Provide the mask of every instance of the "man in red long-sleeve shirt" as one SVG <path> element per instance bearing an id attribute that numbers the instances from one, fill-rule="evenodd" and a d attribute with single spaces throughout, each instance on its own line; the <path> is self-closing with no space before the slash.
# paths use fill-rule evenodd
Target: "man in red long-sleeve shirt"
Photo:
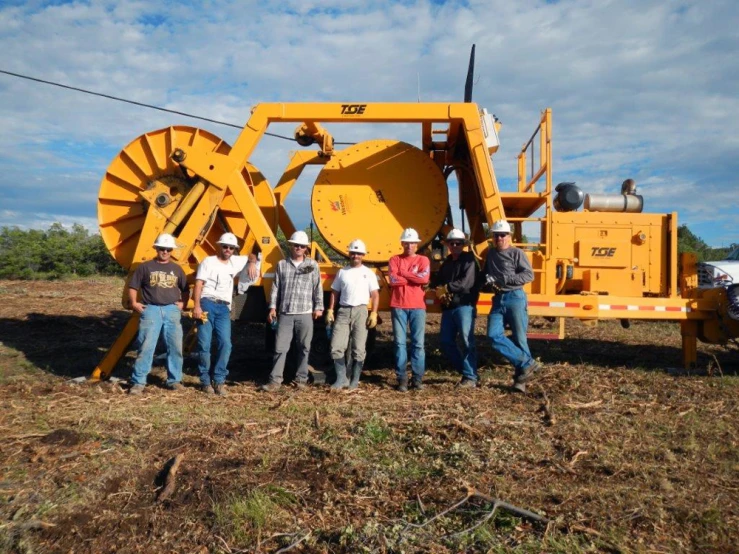
<path id="1" fill-rule="evenodd" d="M 410 331 L 411 347 L 410 357 L 412 374 L 411 386 L 419 391 L 423 388 L 422 379 L 425 372 L 425 357 L 424 342 L 426 311 L 424 285 L 428 284 L 430 276 L 430 262 L 428 258 L 416 253 L 420 239 L 415 229 L 409 228 L 403 231 L 400 239 L 403 250 L 402 254 L 394 256 L 389 260 L 389 282 L 391 289 L 391 311 L 395 351 L 395 365 L 398 384 L 397 389 L 401 392 L 407 392 L 408 388 L 407 366 L 408 356 L 406 342 L 408 327 Z"/>

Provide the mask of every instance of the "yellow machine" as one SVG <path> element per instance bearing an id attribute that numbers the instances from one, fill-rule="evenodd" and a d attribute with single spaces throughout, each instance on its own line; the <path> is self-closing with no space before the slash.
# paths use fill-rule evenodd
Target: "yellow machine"
<path id="1" fill-rule="evenodd" d="M 677 259 L 677 214 L 641 213 L 643 201 L 627 180 L 620 195 L 585 195 L 573 184 L 562 184 L 552 191 L 552 111 L 544 110 L 537 130 L 519 154 L 518 191 L 500 192 L 490 156 L 497 151 L 500 125 L 494 117 L 471 102 L 455 103 L 269 103 L 257 105 L 232 148 L 211 133 L 182 125 L 148 133 L 131 142 L 111 163 L 100 187 L 98 214 L 102 238 L 116 260 L 130 271 L 152 256 L 151 244 L 162 231 L 175 235 L 178 248 L 171 254 L 192 280 L 198 263 L 216 251 L 215 242 L 223 231 L 231 231 L 243 240 L 242 252 L 261 251 L 262 275 L 256 286 L 260 294 L 269 295 L 274 268 L 283 255 L 276 237 L 279 228 L 288 236 L 296 230 L 285 208 L 286 199 L 306 165 L 323 165 L 312 190 L 311 211 L 319 232 L 332 248 L 346 255 L 349 241 L 361 236 L 369 249 L 365 261 L 374 266 L 381 282 L 381 310 L 389 306 L 389 289 L 385 280 L 387 260 L 400 251 L 399 237 L 403 228 L 415 227 L 423 241 L 420 246 L 438 267 L 443 255 L 440 238 L 455 225 L 449 206 L 447 178 L 455 173 L 459 188 L 459 204 L 469 224 L 470 247 L 482 260 L 488 247 L 487 229 L 495 220 L 506 219 L 514 226 L 514 244 L 527 250 L 536 278 L 527 288 L 530 314 L 562 318 L 675 320 L 681 323 L 685 366 L 695 364 L 697 340 L 720 344 L 739 336 L 739 323 L 726 315 L 725 289 L 698 289 L 695 260 L 688 256 Z M 318 145 L 318 149 L 294 151 L 274 188 L 248 160 L 271 123 L 296 122 L 295 141 L 303 147 Z M 396 140 L 369 140 L 338 150 L 324 124 L 374 123 L 416 125 L 420 132 L 420 147 Z M 138 319 L 133 317 L 92 376 L 108 377 L 136 333 Z M 314 241 L 311 253 L 319 262 L 326 291 L 338 269 Z M 524 223 L 537 225 L 538 242 L 522 243 Z M 492 295 L 482 293 L 478 307 L 480 314 L 489 313 Z M 440 309 L 432 291 L 426 293 L 429 312 Z M 586 210 L 575 211 L 583 199 Z"/>

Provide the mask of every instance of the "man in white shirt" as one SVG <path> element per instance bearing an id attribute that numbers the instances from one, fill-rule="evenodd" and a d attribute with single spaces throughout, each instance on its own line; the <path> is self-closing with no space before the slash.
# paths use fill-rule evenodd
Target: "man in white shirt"
<path id="1" fill-rule="evenodd" d="M 230 314 L 234 285 L 234 276 L 240 273 L 251 257 L 234 255 L 239 243 L 233 233 L 224 233 L 218 241 L 219 251 L 216 256 L 210 256 L 203 260 L 198 267 L 193 294 L 194 307 L 193 314 L 198 326 L 197 338 L 198 342 L 199 360 L 198 366 L 202 391 L 208 394 L 215 394 L 225 396 L 225 381 L 228 374 L 227 367 L 231 351 L 231 323 Z M 212 380 L 210 371 L 211 365 L 211 342 L 214 331 L 217 339 Z M 203 312 L 207 312 L 207 322 L 200 321 Z"/>
<path id="2" fill-rule="evenodd" d="M 337 377 L 331 388 L 336 391 L 346 388 L 357 389 L 366 353 L 366 342 L 369 329 L 374 328 L 377 324 L 377 313 L 379 305 L 379 282 L 374 272 L 361 263 L 366 252 L 366 247 L 362 240 L 356 239 L 349 244 L 350 264 L 339 271 L 332 285 L 332 293 L 326 317 L 326 325 L 333 325 L 331 344 L 331 353 Z M 345 355 L 351 339 L 352 365 L 348 375 Z M 371 299 L 371 310 L 368 316 L 367 306 Z M 338 305 L 337 313 L 334 318 L 334 307 Z"/>

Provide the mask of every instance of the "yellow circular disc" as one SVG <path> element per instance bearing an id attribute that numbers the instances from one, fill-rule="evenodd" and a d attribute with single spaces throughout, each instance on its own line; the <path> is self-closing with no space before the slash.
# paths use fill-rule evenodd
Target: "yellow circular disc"
<path id="1" fill-rule="evenodd" d="M 386 262 L 390 257 L 401 252 L 400 236 L 404 228 L 414 228 L 420 235 L 422 247 L 433 239 L 445 220 L 448 204 L 448 192 L 443 173 L 425 152 L 409 144 L 393 140 L 373 140 L 356 144 L 334 155 L 319 174 L 312 191 L 311 204 L 313 218 L 324 239 L 338 252 L 348 255 L 348 243 L 357 238 L 363 240 L 367 247 L 366 261 L 376 263 Z"/>
<path id="2" fill-rule="evenodd" d="M 100 186 L 98 202 L 98 220 L 101 235 L 106 246 L 119 264 L 126 269 L 130 269 L 149 206 L 142 198 L 138 192 L 155 188 L 160 209 L 170 216 L 194 184 L 169 156 L 176 147 L 187 146 L 227 154 L 232 148 L 217 136 L 204 130 L 187 126 L 175 126 L 150 132 L 138 137 L 122 150 L 110 164 Z M 203 240 L 193 252 L 191 262 L 197 264 L 204 256 L 216 254 L 215 243 L 223 232 L 230 231 L 243 240 L 247 238 L 248 225 L 231 194 L 228 190 L 208 227 Z M 262 174 L 248 162 L 239 176 L 243 185 L 251 191 L 272 229 L 276 230 L 278 216 L 275 197 L 269 184 Z M 244 250 L 249 247 L 247 239 Z"/>

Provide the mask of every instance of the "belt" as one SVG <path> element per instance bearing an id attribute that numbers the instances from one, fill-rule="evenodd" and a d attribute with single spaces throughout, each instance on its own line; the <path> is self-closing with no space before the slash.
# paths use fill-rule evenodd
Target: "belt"
<path id="1" fill-rule="evenodd" d="M 213 303 L 217 304 L 230 305 L 230 302 L 225 300 L 213 298 L 211 297 L 205 297 L 201 300 L 206 300 Z"/>

